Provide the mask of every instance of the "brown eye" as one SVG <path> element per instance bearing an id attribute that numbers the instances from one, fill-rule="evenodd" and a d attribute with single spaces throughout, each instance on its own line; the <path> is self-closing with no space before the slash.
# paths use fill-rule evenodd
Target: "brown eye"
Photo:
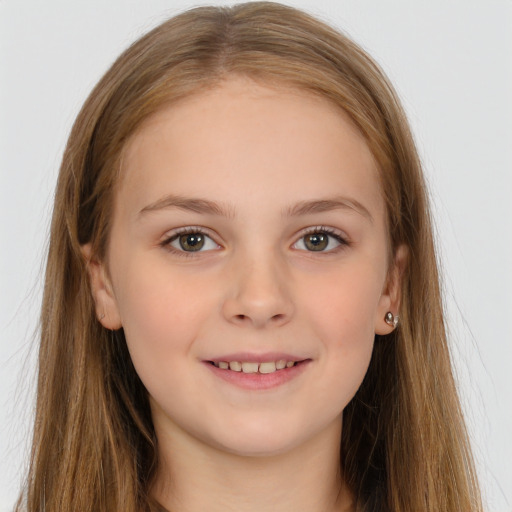
<path id="1" fill-rule="evenodd" d="M 339 248 L 349 245 L 345 238 L 344 238 L 339 234 L 327 228 L 319 228 L 317 229 L 313 229 L 299 238 L 292 248 L 310 252 L 321 252 L 328 253 L 334 251 Z"/>
<path id="2" fill-rule="evenodd" d="M 179 244 L 181 249 L 185 251 L 190 252 L 198 251 L 203 248 L 205 241 L 204 236 L 200 233 L 187 233 L 179 236 Z"/>
<path id="3" fill-rule="evenodd" d="M 210 236 L 201 231 L 191 229 L 177 234 L 162 242 L 162 246 L 172 248 L 175 253 L 189 253 L 209 251 L 219 249 L 220 247 Z"/>
<path id="4" fill-rule="evenodd" d="M 311 251 L 322 251 L 326 249 L 329 243 L 329 235 L 321 232 L 311 233 L 303 237 L 305 247 Z"/>

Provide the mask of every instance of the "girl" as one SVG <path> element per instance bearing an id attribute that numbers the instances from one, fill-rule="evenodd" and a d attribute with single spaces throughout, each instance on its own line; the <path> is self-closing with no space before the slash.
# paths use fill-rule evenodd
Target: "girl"
<path id="1" fill-rule="evenodd" d="M 354 42 L 302 12 L 278 4 L 257 2 L 228 8 L 198 8 L 173 18 L 140 39 L 118 59 L 89 96 L 73 127 L 61 168 L 55 201 L 43 307 L 37 408 L 30 475 L 18 509 L 31 511 L 256 510 L 293 511 L 481 511 L 471 456 L 450 367 L 428 205 L 418 157 L 401 106 L 381 70 Z"/>

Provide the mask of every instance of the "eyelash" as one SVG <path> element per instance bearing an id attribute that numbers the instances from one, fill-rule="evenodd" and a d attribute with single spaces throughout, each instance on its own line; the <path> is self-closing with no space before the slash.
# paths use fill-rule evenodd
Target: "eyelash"
<path id="1" fill-rule="evenodd" d="M 213 239 L 204 228 L 192 226 L 189 227 L 181 228 L 176 231 L 171 235 L 165 238 L 159 245 L 170 252 L 180 257 L 190 258 L 197 257 L 196 253 L 205 252 L 203 251 L 186 251 L 177 249 L 171 246 L 171 243 L 178 239 L 180 236 L 192 234 L 199 234 L 209 238 L 216 243 Z"/>
<path id="2" fill-rule="evenodd" d="M 338 232 L 332 228 L 324 226 L 315 226 L 311 228 L 307 228 L 301 235 L 294 245 L 300 240 L 308 235 L 313 234 L 323 233 L 336 240 L 340 244 L 336 247 L 327 251 L 316 251 L 320 254 L 332 254 L 344 249 L 346 247 L 350 246 L 348 239 L 343 236 Z M 315 253 L 315 251 L 306 251 L 311 253 Z"/>
<path id="3" fill-rule="evenodd" d="M 177 230 L 171 235 L 162 240 L 159 245 L 175 255 L 186 258 L 197 257 L 196 253 L 205 252 L 205 251 L 187 251 L 177 249 L 171 246 L 171 243 L 178 239 L 181 236 L 191 234 L 199 234 L 209 238 L 216 243 L 204 228 L 191 226 Z M 305 251 L 305 252 L 325 254 L 330 254 L 335 253 L 350 245 L 349 241 L 333 229 L 325 226 L 314 226 L 303 231 L 298 239 L 293 245 L 295 245 L 302 239 L 311 234 L 323 233 L 336 240 L 340 245 L 327 251 Z"/>

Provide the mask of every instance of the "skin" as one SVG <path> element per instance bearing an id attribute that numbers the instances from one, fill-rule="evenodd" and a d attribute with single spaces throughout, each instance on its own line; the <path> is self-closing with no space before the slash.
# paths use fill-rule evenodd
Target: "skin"
<path id="1" fill-rule="evenodd" d="M 398 312 L 400 255 L 389 262 L 385 211 L 376 165 L 361 135 L 344 114 L 324 100 L 302 92 L 263 86 L 234 76 L 215 89 L 192 96 L 152 116 L 128 142 L 123 153 L 120 183 L 116 195 L 107 261 L 90 261 L 92 285 L 101 324 L 110 329 L 124 328 L 128 347 L 138 374 L 148 390 L 159 447 L 160 465 L 153 493 L 171 511 L 317 511 L 352 510 L 351 498 L 340 474 L 339 448 L 342 425 L 342 412 L 362 382 L 371 357 L 375 333 L 386 334 L 393 329 L 383 321 L 387 311 Z M 204 361 L 235 352 L 256 354 L 280 351 L 309 362 L 294 379 L 271 389 L 247 390 L 220 379 Z M 201 229 L 207 237 L 202 251 L 185 253 L 175 237 L 177 228 Z M 308 251 L 306 232 L 323 233 L 328 228 L 328 246 L 322 251 Z M 202 211 L 188 197 L 215 202 L 219 211 Z M 318 203 L 335 199 L 343 204 Z M 171 206 L 179 196 L 181 207 Z M 311 201 L 315 208 L 300 208 Z"/>

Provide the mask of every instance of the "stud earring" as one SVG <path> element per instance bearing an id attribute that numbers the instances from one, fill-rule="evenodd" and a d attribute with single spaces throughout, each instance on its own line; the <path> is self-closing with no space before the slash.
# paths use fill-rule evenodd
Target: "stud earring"
<path id="1" fill-rule="evenodd" d="M 389 312 L 387 312 L 384 319 L 386 323 L 394 328 L 396 328 L 399 322 L 399 316 L 397 315 L 393 315 L 393 313 Z"/>

